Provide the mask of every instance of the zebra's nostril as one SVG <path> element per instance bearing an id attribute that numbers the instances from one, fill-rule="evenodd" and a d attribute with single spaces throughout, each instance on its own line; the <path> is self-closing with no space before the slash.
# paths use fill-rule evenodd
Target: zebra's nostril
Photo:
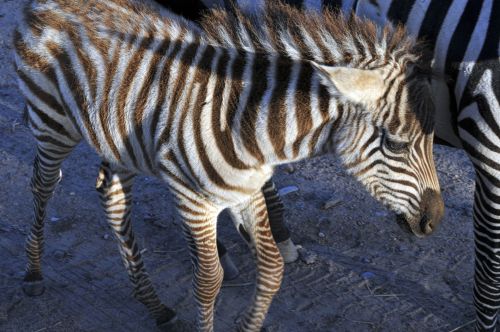
<path id="1" fill-rule="evenodd" d="M 431 221 L 428 217 L 427 214 L 424 214 L 421 219 L 420 222 L 420 226 L 422 233 L 427 234 L 428 234 L 432 233 L 433 229 L 433 226 Z"/>

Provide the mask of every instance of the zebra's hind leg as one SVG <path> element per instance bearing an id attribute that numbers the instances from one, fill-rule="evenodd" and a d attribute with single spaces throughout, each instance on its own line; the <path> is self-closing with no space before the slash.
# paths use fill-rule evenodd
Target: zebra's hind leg
<path id="1" fill-rule="evenodd" d="M 40 296 L 44 291 L 43 276 L 41 266 L 41 257 L 43 252 L 44 240 L 44 222 L 47 204 L 61 178 L 61 165 L 63 161 L 69 154 L 72 150 L 74 146 L 58 144 L 54 142 L 48 143 L 39 142 L 33 168 L 33 175 L 31 181 L 31 187 L 33 195 L 34 213 L 34 221 L 32 225 L 27 239 L 26 250 L 28 262 L 23 283 L 23 290 L 29 296 Z"/>
<path id="2" fill-rule="evenodd" d="M 266 202 L 262 192 L 259 191 L 246 203 L 230 209 L 235 225 L 239 232 L 249 245 L 257 265 L 257 283 L 253 301 L 239 325 L 239 331 L 260 331 L 266 315 L 273 298 L 280 287 L 284 270 L 284 262 L 282 257 L 271 232 L 266 206 Z"/>
<path id="3" fill-rule="evenodd" d="M 115 171 L 108 164 L 103 162 L 100 167 L 99 174 L 97 179 L 96 188 L 100 195 L 102 204 L 105 211 L 107 220 L 118 242 L 119 247 L 122 259 L 134 288 L 133 294 L 135 298 L 145 305 L 156 321 L 157 326 L 167 329 L 175 323 L 177 317 L 175 312 L 170 308 L 164 305 L 159 298 L 145 268 L 141 253 L 136 242 L 131 223 L 132 191 L 133 182 L 135 174 L 124 171 Z"/>

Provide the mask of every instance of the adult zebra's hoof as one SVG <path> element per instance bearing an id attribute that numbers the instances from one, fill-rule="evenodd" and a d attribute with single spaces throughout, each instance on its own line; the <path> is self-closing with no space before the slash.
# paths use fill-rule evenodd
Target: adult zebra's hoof
<path id="1" fill-rule="evenodd" d="M 23 281 L 23 283 L 22 288 L 24 293 L 28 296 L 32 297 L 39 296 L 43 294 L 45 290 L 44 281 L 42 280 L 38 280 L 34 281 Z"/>

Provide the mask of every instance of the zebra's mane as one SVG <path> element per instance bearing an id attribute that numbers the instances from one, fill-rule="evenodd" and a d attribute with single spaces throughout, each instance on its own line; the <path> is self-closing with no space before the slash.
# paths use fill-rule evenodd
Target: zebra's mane
<path id="1" fill-rule="evenodd" d="M 312 60 L 318 63 L 330 65 L 343 64 L 348 64 L 354 67 L 366 68 L 385 64 L 389 61 L 394 61 L 400 64 L 418 61 L 423 47 L 407 34 L 402 26 L 394 27 L 388 24 L 385 28 L 380 28 L 370 21 L 352 15 L 347 17 L 338 12 L 327 9 L 321 12 L 302 10 L 277 1 L 268 1 L 265 8 L 252 14 L 243 14 L 237 7 L 230 11 L 219 9 L 209 11 L 203 19 L 201 25 L 211 43 L 227 47 L 232 47 L 251 52 L 285 56 L 294 60 Z"/>

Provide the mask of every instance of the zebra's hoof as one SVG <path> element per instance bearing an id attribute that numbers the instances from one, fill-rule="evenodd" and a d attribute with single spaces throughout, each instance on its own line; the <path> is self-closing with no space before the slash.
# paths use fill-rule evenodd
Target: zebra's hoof
<path id="1" fill-rule="evenodd" d="M 176 324 L 178 320 L 177 316 L 175 316 L 170 319 L 171 320 L 163 321 L 157 320 L 156 323 L 157 326 L 160 331 L 173 331 L 173 328 L 175 324 Z"/>
<path id="2" fill-rule="evenodd" d="M 282 256 L 285 263 L 287 264 L 295 262 L 298 259 L 299 255 L 297 248 L 290 238 L 288 238 L 288 239 L 282 242 L 276 244 Z"/>
<path id="3" fill-rule="evenodd" d="M 165 332 L 191 332 L 196 330 L 195 326 L 188 322 L 181 320 L 178 319 L 176 315 L 173 318 L 165 322 L 161 323 L 157 321 L 157 326 L 158 330 Z"/>
<path id="4" fill-rule="evenodd" d="M 23 281 L 22 289 L 26 295 L 32 297 L 39 296 L 43 294 L 45 290 L 45 288 L 43 280 L 39 280 L 35 281 Z"/>

